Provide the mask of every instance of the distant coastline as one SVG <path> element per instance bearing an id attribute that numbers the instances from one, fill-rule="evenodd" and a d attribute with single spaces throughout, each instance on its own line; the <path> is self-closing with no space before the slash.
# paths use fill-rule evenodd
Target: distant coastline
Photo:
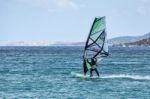
<path id="1" fill-rule="evenodd" d="M 150 47 L 150 33 L 147 33 L 147 34 L 140 36 L 125 36 L 113 38 L 108 40 L 108 46 L 113 47 Z M 21 41 L 17 42 L 0 42 L 0 46 L 84 46 L 85 44 L 85 42 L 56 42 L 44 41 L 32 42 L 28 42 Z"/>

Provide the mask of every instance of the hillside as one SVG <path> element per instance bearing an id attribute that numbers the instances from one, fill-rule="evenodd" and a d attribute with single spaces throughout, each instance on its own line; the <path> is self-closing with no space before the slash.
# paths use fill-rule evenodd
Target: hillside
<path id="1" fill-rule="evenodd" d="M 111 46 L 117 45 L 121 44 L 134 42 L 139 41 L 145 39 L 150 38 L 150 33 L 147 33 L 147 34 L 140 36 L 125 36 L 113 38 L 108 40 L 108 44 Z"/>
<path id="2" fill-rule="evenodd" d="M 125 46 L 150 46 L 150 38 L 146 38 L 148 39 L 144 39 L 139 41 L 129 43 L 125 43 Z"/>

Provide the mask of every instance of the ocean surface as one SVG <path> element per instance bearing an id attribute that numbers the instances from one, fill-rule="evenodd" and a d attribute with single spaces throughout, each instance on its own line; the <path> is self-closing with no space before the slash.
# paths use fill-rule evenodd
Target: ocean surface
<path id="1" fill-rule="evenodd" d="M 150 99 L 150 48 L 109 48 L 110 52 L 110 56 L 101 60 L 98 64 L 98 69 L 100 73 L 101 78 L 93 79 L 84 79 L 73 77 L 70 72 L 82 72 L 82 63 L 83 47 L 0 47 L 0 99 Z"/>

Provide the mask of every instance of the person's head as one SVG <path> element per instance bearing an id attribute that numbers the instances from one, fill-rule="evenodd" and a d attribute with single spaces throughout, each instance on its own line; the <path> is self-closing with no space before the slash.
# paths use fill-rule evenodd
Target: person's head
<path id="1" fill-rule="evenodd" d="M 94 61 L 95 60 L 92 56 L 91 60 Z"/>
<path id="2" fill-rule="evenodd" d="M 92 58 L 93 61 L 97 61 L 97 59 L 96 58 Z"/>

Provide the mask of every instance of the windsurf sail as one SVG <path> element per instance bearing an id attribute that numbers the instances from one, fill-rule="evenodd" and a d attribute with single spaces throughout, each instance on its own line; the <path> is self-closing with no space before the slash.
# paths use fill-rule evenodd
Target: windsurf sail
<path id="1" fill-rule="evenodd" d="M 89 34 L 87 39 L 84 51 L 84 57 L 87 58 L 94 58 L 99 57 L 108 56 L 108 49 L 107 40 L 106 36 L 107 38 L 106 28 L 105 17 L 96 17 L 93 23 Z"/>

